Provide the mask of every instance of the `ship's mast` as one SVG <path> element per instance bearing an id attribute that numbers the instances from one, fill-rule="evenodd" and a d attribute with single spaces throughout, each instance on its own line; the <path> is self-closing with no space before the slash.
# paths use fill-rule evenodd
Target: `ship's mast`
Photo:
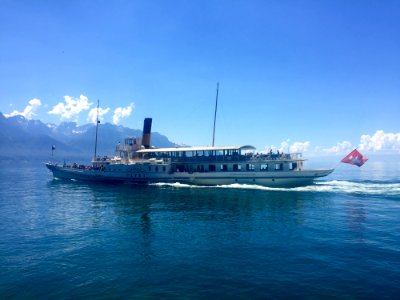
<path id="1" fill-rule="evenodd" d="M 212 146 L 214 146 L 215 138 L 215 132 L 216 120 L 217 112 L 218 100 L 219 88 L 219 84 L 217 81 L 216 101 L 215 106 L 214 120 L 213 131 L 213 135 Z"/>
<path id="2" fill-rule="evenodd" d="M 98 100 L 97 104 L 97 108 L 96 125 L 96 130 L 95 141 L 94 156 L 93 160 L 96 161 L 97 155 L 97 147 L 98 131 L 98 124 L 100 123 L 99 120 L 99 100 Z"/>

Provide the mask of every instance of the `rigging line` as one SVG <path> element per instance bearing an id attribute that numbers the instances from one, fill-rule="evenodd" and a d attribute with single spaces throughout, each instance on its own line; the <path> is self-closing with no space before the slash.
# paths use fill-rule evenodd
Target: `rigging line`
<path id="1" fill-rule="evenodd" d="M 217 82 L 216 100 L 215 107 L 214 119 L 213 132 L 213 136 L 212 145 L 214 148 L 215 138 L 215 130 L 216 122 L 217 110 L 218 102 L 219 86 L 219 82 Z"/>
<path id="2" fill-rule="evenodd" d="M 97 109 L 96 124 L 96 128 L 95 143 L 94 154 L 94 158 L 93 160 L 95 161 L 97 157 L 97 148 L 98 132 L 99 116 L 99 99 L 97 102 Z"/>

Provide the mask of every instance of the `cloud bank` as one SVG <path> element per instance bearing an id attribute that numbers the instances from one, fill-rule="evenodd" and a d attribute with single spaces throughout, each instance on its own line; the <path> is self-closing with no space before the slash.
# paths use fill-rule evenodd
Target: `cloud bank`
<path id="1" fill-rule="evenodd" d="M 291 153 L 298 153 L 307 152 L 310 146 L 310 142 L 308 141 L 304 141 L 306 142 L 294 142 L 289 148 Z"/>
<path id="2" fill-rule="evenodd" d="M 266 146 L 265 149 L 267 153 L 271 150 L 274 152 L 278 151 L 281 152 L 285 152 L 285 153 L 289 151 L 291 153 L 301 153 L 309 151 L 310 143 L 309 141 L 301 142 L 296 142 L 290 143 L 290 139 L 285 141 L 281 142 L 280 146 L 270 145 L 272 146 Z"/>
<path id="3" fill-rule="evenodd" d="M 363 134 L 360 138 L 360 142 L 358 146 L 353 145 L 350 141 L 345 141 L 337 142 L 334 146 L 327 148 L 322 148 L 318 146 L 311 149 L 311 145 L 309 141 L 291 143 L 289 139 L 285 141 L 281 142 L 279 146 L 272 145 L 270 146 L 266 146 L 264 152 L 268 152 L 271 150 L 275 153 L 277 151 L 287 153 L 302 153 L 306 152 L 310 155 L 333 155 L 331 154 L 343 155 L 347 154 L 355 148 L 363 152 L 377 152 L 389 154 L 392 153 L 400 153 L 400 133 L 385 132 L 382 130 L 378 130 L 373 134 Z"/>
<path id="4" fill-rule="evenodd" d="M 95 124 L 97 116 L 97 108 L 89 108 L 93 104 L 89 102 L 88 97 L 82 95 L 78 98 L 74 98 L 70 96 L 64 96 L 64 101 L 57 104 L 47 113 L 60 116 L 61 120 L 73 120 L 77 121 L 80 113 L 90 109 L 87 117 L 87 120 Z M 127 107 L 117 107 L 114 111 L 112 122 L 116 125 L 120 123 L 121 119 L 125 118 L 131 115 L 134 109 L 134 103 L 130 103 Z M 110 112 L 111 108 L 103 108 L 99 107 L 99 120 L 103 121 L 106 114 Z"/>
<path id="5" fill-rule="evenodd" d="M 124 118 L 130 116 L 133 111 L 134 107 L 134 103 L 129 103 L 131 104 L 124 108 L 120 107 L 116 108 L 114 112 L 113 119 L 113 124 L 117 125 L 123 117 Z"/>
<path id="6" fill-rule="evenodd" d="M 366 134 L 361 135 L 360 140 L 358 146 L 353 146 L 351 142 L 347 141 L 338 142 L 335 146 L 328 148 L 323 149 L 322 151 L 329 154 L 345 154 L 356 148 L 361 151 L 370 152 L 393 153 L 400 153 L 400 132 L 396 133 L 392 133 L 390 132 L 386 133 L 382 130 L 378 130 L 372 135 Z"/>
<path id="7" fill-rule="evenodd" d="M 64 99 L 65 103 L 61 102 L 54 106 L 52 110 L 47 113 L 50 114 L 59 115 L 62 119 L 66 119 L 68 120 L 73 119 L 77 119 L 80 112 L 84 111 L 89 109 L 91 105 L 89 102 L 87 97 L 81 94 L 79 98 L 73 98 L 69 96 L 64 96 Z"/>
<path id="8" fill-rule="evenodd" d="M 341 141 L 343 142 L 338 142 L 336 145 L 329 148 L 327 148 L 323 149 L 324 152 L 332 154 L 338 154 L 351 151 L 352 149 L 353 151 L 351 142 L 347 141 Z"/>
<path id="9" fill-rule="evenodd" d="M 20 112 L 16 110 L 15 110 L 9 114 L 5 114 L 3 115 L 7 118 L 12 117 L 18 115 L 20 115 L 26 118 L 27 119 L 32 119 L 33 116 L 36 116 L 36 112 L 37 110 L 42 104 L 40 100 L 36 98 L 34 98 L 29 101 L 27 106 L 25 107 L 24 111 Z"/>
<path id="10" fill-rule="evenodd" d="M 376 151 L 400 152 L 400 132 L 396 133 L 386 133 L 382 130 L 377 130 L 372 136 L 367 134 L 362 135 L 360 139 L 359 150 L 365 151 L 369 151 L 378 152 Z"/>

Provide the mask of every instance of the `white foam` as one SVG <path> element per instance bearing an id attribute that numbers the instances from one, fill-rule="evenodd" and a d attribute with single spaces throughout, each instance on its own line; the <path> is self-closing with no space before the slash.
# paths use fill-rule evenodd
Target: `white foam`
<path id="1" fill-rule="evenodd" d="M 178 182 L 174 183 L 150 183 L 149 185 L 162 187 L 166 186 L 178 188 L 203 188 L 206 186 L 199 186 L 187 184 L 183 184 Z"/>
<path id="2" fill-rule="evenodd" d="M 177 188 L 187 188 L 202 189 L 206 188 L 229 189 L 242 189 L 261 190 L 272 191 L 295 192 L 317 192 L 330 193 L 328 192 L 351 194 L 387 195 L 396 196 L 400 196 L 400 183 L 378 183 L 360 182 L 342 181 L 334 180 L 332 181 L 319 181 L 312 185 L 302 187 L 286 188 L 278 188 L 247 184 L 238 184 L 238 183 L 226 185 L 208 186 L 203 186 L 177 183 L 155 183 L 150 185 L 157 186 L 167 186 Z"/>

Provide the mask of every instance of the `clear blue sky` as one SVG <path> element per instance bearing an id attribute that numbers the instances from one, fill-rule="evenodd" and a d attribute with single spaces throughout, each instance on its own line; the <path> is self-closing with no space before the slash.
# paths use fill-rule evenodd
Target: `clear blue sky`
<path id="1" fill-rule="evenodd" d="M 120 118 L 119 124 L 133 128 L 140 128 L 144 117 L 153 117 L 153 130 L 166 135 L 175 142 L 198 146 L 211 144 L 216 83 L 220 81 L 220 92 L 216 139 L 216 144 L 252 144 L 261 150 L 268 145 L 280 146 L 282 141 L 309 143 L 308 150 L 327 149 L 334 146 L 348 148 L 359 146 L 362 135 L 368 135 L 367 142 L 374 144 L 368 150 L 379 150 L 375 143 L 382 141 L 385 147 L 400 150 L 400 1 L 339 1 L 277 1 L 72 1 L 13 1 L 1 0 L 0 5 L 0 112 L 9 114 L 16 110 L 22 113 L 31 99 L 39 99 L 40 103 L 31 117 L 46 122 L 60 123 L 60 115 L 47 113 L 67 96 L 77 99 L 84 94 L 93 109 L 98 98 L 101 102 L 101 107 L 109 110 L 103 121 L 112 122 L 115 109 L 127 107 L 132 103 L 133 111 L 128 117 Z M 82 124 L 87 123 L 89 110 L 85 109 L 70 118 Z"/>

